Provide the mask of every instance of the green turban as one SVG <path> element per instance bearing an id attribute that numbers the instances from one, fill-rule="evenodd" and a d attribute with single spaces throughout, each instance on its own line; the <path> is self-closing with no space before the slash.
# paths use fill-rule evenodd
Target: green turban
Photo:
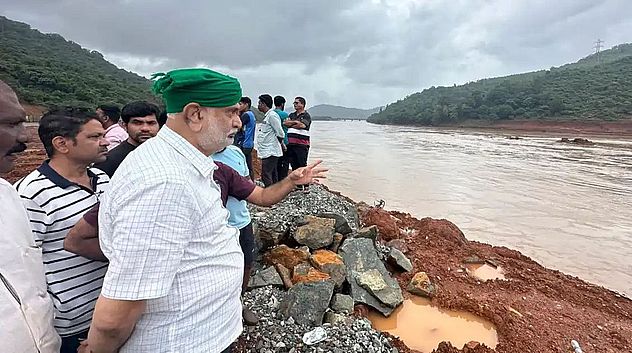
<path id="1" fill-rule="evenodd" d="M 167 73 L 157 73 L 152 75 L 152 79 L 155 80 L 152 90 L 155 94 L 162 95 L 164 101 L 166 106 L 167 113 L 176 113 L 181 112 L 186 105 L 193 102 L 197 103 L 205 107 L 226 107 L 231 106 L 239 102 L 242 95 L 242 91 L 238 80 L 232 77 L 204 68 L 190 68 L 186 69 L 179 69 L 173 70 Z"/>

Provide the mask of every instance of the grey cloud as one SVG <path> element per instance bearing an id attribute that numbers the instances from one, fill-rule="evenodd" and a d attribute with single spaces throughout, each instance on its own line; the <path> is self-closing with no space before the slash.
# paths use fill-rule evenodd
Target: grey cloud
<path id="1" fill-rule="evenodd" d="M 236 2 L 227 0 L 208 2 L 185 0 L 175 2 L 164 0 L 72 1 L 0 0 L 1 13 L 15 20 L 22 20 L 43 31 L 56 32 L 88 48 L 101 50 L 112 62 L 143 74 L 183 66 L 205 65 L 220 68 L 240 78 L 246 91 L 253 96 L 262 92 L 278 92 L 288 96 L 303 95 L 313 104 L 328 103 L 367 108 L 388 103 L 433 85 L 449 85 L 487 77 L 547 68 L 576 60 L 590 53 L 593 40 L 601 37 L 609 47 L 632 39 L 632 3 L 624 0 L 561 0 L 557 1 L 453 0 L 383 0 L 263 1 L 251 0 Z"/>

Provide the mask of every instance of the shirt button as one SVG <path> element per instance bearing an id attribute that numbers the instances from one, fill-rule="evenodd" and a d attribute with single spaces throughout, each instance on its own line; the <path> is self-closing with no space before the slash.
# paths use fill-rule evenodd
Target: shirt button
<path id="1" fill-rule="evenodd" d="M 47 292 L 41 290 L 39 291 L 38 292 L 38 296 L 42 298 L 45 298 L 47 296 Z"/>

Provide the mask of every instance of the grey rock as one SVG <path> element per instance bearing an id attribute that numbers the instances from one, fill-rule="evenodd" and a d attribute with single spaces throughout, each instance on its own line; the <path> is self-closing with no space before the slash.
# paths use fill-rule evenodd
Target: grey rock
<path id="1" fill-rule="evenodd" d="M 293 237 L 299 244 L 308 246 L 311 249 L 318 249 L 326 247 L 332 244 L 335 231 L 334 226 L 335 220 L 331 219 L 308 216 L 306 218 L 309 223 L 298 227 L 296 231 L 293 235 Z"/>
<path id="2" fill-rule="evenodd" d="M 355 302 L 365 303 L 379 311 L 385 316 L 389 316 L 393 312 L 394 308 L 384 304 L 366 289 L 361 286 L 356 280 L 357 273 L 365 272 L 374 269 L 380 272 L 381 276 L 388 287 L 393 288 L 401 294 L 401 290 L 396 280 L 392 278 L 390 274 L 386 269 L 383 262 L 380 259 L 375 248 L 372 240 L 367 238 L 350 238 L 344 242 L 339 251 L 347 268 L 347 279 L 350 285 L 350 293 Z"/>
<path id="3" fill-rule="evenodd" d="M 324 322 L 327 323 L 334 325 L 339 324 L 346 324 L 349 320 L 350 318 L 346 315 L 341 314 L 332 312 L 326 312 L 324 318 Z"/>
<path id="4" fill-rule="evenodd" d="M 257 231 L 255 235 L 262 248 L 265 249 L 271 248 L 278 245 L 287 237 L 287 233 L 289 228 L 285 225 L 274 222 L 275 223 L 265 224 L 258 223 L 256 227 Z"/>
<path id="5" fill-rule="evenodd" d="M 353 231 L 345 217 L 341 215 L 333 213 L 322 213 L 317 216 L 323 218 L 335 219 L 335 231 L 340 234 L 345 235 L 350 233 Z"/>
<path id="6" fill-rule="evenodd" d="M 413 266 L 411 261 L 398 249 L 393 247 L 392 249 L 391 247 L 388 257 L 389 264 L 390 263 L 397 266 L 407 272 L 411 272 L 413 270 Z"/>
<path id="7" fill-rule="evenodd" d="M 333 281 L 327 280 L 326 281 L 302 283 L 295 285 L 288 291 L 287 296 L 281 305 L 281 312 L 284 316 L 293 318 L 296 323 L 311 326 L 317 326 L 322 323 L 324 314 L 329 305 L 334 289 L 334 285 Z"/>
<path id="8" fill-rule="evenodd" d="M 306 262 L 304 263 L 302 263 L 294 267 L 293 270 L 294 275 L 306 276 L 308 274 L 309 270 L 313 268 L 313 267 L 310 263 Z"/>
<path id="9" fill-rule="evenodd" d="M 389 286 L 386 281 L 381 272 L 376 269 L 371 269 L 364 272 L 356 272 L 356 282 L 365 289 L 367 290 L 383 303 L 390 307 L 394 308 L 403 302 L 403 298 L 400 286 L 393 287 Z"/>
<path id="10" fill-rule="evenodd" d="M 259 271 L 250 278 L 248 284 L 248 288 L 252 289 L 271 285 L 276 286 L 283 286 L 283 281 L 274 267 L 271 266 Z"/>
<path id="11" fill-rule="evenodd" d="M 375 225 L 373 225 L 369 227 L 364 227 L 358 230 L 355 236 L 357 238 L 366 238 L 371 239 L 375 241 L 378 235 L 378 227 Z"/>
<path id="12" fill-rule="evenodd" d="M 344 294 L 335 294 L 332 300 L 331 309 L 338 313 L 344 313 L 349 314 L 353 312 L 354 308 L 354 302 L 352 297 Z"/>

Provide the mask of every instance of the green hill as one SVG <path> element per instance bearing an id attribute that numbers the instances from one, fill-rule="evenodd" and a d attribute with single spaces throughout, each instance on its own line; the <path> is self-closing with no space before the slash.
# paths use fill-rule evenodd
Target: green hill
<path id="1" fill-rule="evenodd" d="M 595 54 L 582 59 L 575 63 L 540 71 L 497 78 L 485 79 L 459 86 L 447 87 L 432 87 L 388 105 L 383 111 L 372 115 L 367 121 L 374 123 L 384 124 L 448 125 L 468 120 L 536 119 L 583 120 L 614 120 L 629 117 L 632 113 L 632 44 L 622 44 L 600 53 L 598 61 Z"/>
<path id="2" fill-rule="evenodd" d="M 378 112 L 380 108 L 369 109 L 365 109 L 351 108 L 333 105 L 325 104 L 320 104 L 308 108 L 309 113 L 313 116 L 329 117 L 337 119 L 365 119 L 372 114 Z"/>
<path id="3" fill-rule="evenodd" d="M 63 106 L 67 105 L 92 108 L 101 103 L 115 103 L 122 105 L 133 100 L 149 99 L 155 100 L 150 91 L 151 82 L 147 79 L 119 68 L 105 60 L 99 52 L 86 50 L 76 43 L 66 40 L 58 34 L 45 34 L 33 29 L 29 25 L 10 20 L 0 15 L 0 78 L 15 89 L 23 103 L 48 106 L 58 105 Z"/>

